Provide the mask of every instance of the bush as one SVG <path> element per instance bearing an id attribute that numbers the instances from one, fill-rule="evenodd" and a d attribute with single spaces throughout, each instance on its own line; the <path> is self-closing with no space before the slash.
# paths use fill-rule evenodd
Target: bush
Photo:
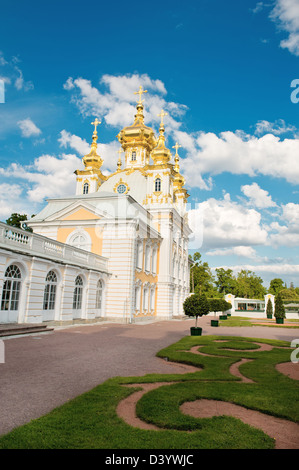
<path id="1" fill-rule="evenodd" d="M 275 301 L 275 312 L 274 314 L 275 318 L 285 318 L 285 310 L 282 298 L 280 294 L 280 293 L 276 296 Z"/>
<path id="2" fill-rule="evenodd" d="M 209 302 L 206 297 L 207 296 L 203 295 L 193 294 L 185 300 L 183 306 L 185 314 L 186 315 L 191 317 L 195 316 L 196 318 L 196 322 L 195 326 L 197 327 L 197 318 L 208 314 L 210 309 L 209 306 Z"/>
<path id="3" fill-rule="evenodd" d="M 268 315 L 272 315 L 273 313 L 273 309 L 272 302 L 269 298 L 268 300 L 266 310 L 266 314 Z"/>

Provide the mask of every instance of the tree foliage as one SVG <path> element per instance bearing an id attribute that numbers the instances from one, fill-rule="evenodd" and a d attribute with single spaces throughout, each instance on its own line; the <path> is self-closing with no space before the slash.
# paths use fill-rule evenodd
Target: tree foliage
<path id="1" fill-rule="evenodd" d="M 185 315 L 189 316 L 196 317 L 196 325 L 194 326 L 197 326 L 197 318 L 208 314 L 210 309 L 208 300 L 204 294 L 200 295 L 196 294 L 194 294 L 185 299 L 183 306 L 185 314 Z"/>
<path id="2" fill-rule="evenodd" d="M 266 314 L 268 315 L 272 315 L 273 313 L 273 308 L 271 299 L 268 299 L 267 305 L 266 308 Z"/>
<path id="3" fill-rule="evenodd" d="M 276 295 L 284 288 L 284 284 L 282 279 L 278 278 L 275 278 L 270 281 L 269 293 L 275 295 Z"/>
<path id="4" fill-rule="evenodd" d="M 228 302 L 223 299 L 219 299 L 213 298 L 215 299 L 209 299 L 209 308 L 210 312 L 217 312 L 219 311 L 224 312 L 230 310 L 232 307 L 232 305 Z"/>
<path id="5" fill-rule="evenodd" d="M 23 229 L 29 232 L 33 232 L 32 228 L 28 227 L 26 223 L 27 219 L 27 215 L 25 214 L 12 213 L 10 217 L 6 220 L 6 224 L 10 225 L 11 226 Z"/>
<path id="6" fill-rule="evenodd" d="M 285 310 L 283 302 L 281 295 L 281 293 L 279 293 L 275 298 L 275 312 L 274 314 L 275 318 L 285 318 Z"/>

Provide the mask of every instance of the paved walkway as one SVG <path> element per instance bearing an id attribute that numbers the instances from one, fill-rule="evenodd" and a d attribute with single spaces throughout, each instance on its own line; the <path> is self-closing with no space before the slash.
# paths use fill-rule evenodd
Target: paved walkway
<path id="1" fill-rule="evenodd" d="M 144 324 L 122 325 L 110 323 L 104 323 L 56 329 L 49 333 L 5 339 L 5 363 L 0 365 L 0 434 L 3 434 L 18 426 L 47 413 L 54 408 L 102 383 L 109 378 L 117 376 L 141 376 L 148 373 L 169 373 L 169 365 L 154 356 L 161 349 L 188 335 L 190 326 L 194 326 L 194 320 L 186 319 Z M 210 327 L 210 317 L 199 320 L 199 326 L 203 326 L 203 334 L 224 335 L 276 339 L 290 341 L 299 337 L 299 329 L 255 327 Z M 173 373 L 181 372 L 180 366 L 173 366 Z"/>

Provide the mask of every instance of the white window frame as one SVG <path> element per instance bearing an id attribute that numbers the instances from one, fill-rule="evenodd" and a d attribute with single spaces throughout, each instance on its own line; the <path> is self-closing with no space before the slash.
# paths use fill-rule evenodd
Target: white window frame
<path id="1" fill-rule="evenodd" d="M 161 178 L 157 177 L 155 180 L 154 185 L 154 191 L 157 192 L 161 192 L 162 184 Z"/>
<path id="2" fill-rule="evenodd" d="M 75 280 L 75 287 L 73 293 L 73 310 L 82 310 L 83 294 L 84 282 L 82 276 L 78 275 Z"/>
<path id="3" fill-rule="evenodd" d="M 45 282 L 46 282 L 44 291 L 43 304 L 43 310 L 46 311 L 54 311 L 55 309 L 57 293 L 57 289 L 58 279 L 56 272 L 54 270 L 50 270 L 47 274 Z"/>
<path id="4" fill-rule="evenodd" d="M 15 264 L 10 264 L 7 268 L 5 272 L 4 284 L 3 285 L 1 301 L 1 311 L 19 311 L 20 296 L 22 284 L 22 273 L 20 268 Z"/>

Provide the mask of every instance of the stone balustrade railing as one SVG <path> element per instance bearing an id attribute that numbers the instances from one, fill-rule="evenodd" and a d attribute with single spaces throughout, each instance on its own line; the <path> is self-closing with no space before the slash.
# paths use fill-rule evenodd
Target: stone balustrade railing
<path id="1" fill-rule="evenodd" d="M 0 221 L 0 248 L 5 248 L 15 250 L 29 255 L 36 256 L 46 257 L 54 261 L 62 262 L 65 264 L 79 265 L 85 268 L 99 270 L 103 272 L 108 272 L 108 260 L 102 256 L 59 242 L 43 236 L 25 231 L 25 230 L 10 226 Z"/>

